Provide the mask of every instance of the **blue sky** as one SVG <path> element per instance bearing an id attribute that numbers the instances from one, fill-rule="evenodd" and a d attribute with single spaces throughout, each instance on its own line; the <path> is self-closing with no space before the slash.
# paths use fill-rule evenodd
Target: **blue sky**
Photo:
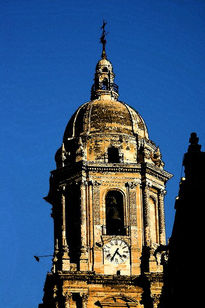
<path id="1" fill-rule="evenodd" d="M 69 119 L 78 106 L 90 99 L 90 89 L 93 81 L 95 66 L 100 57 L 101 49 L 99 42 L 101 25 L 104 18 L 108 23 L 107 54 L 113 65 L 116 76 L 115 82 L 119 85 L 120 100 L 124 101 L 140 112 L 147 125 L 150 137 L 160 147 L 165 165 L 165 169 L 175 175 L 167 186 L 167 194 L 165 202 L 167 233 L 167 238 L 171 235 L 174 213 L 174 200 L 177 195 L 180 176 L 183 174 L 182 165 L 183 154 L 187 150 L 189 134 L 196 130 L 204 151 L 205 137 L 204 123 L 205 111 L 205 1 L 201 0 L 125 0 L 70 0 L 1 0 L 0 5 L 0 82 L 1 94 L 0 99 L 1 147 L 0 214 L 1 250 L 0 307 L 5 306 L 11 308 L 36 307 L 41 301 L 46 273 L 51 267 L 51 258 L 44 259 L 39 263 L 35 262 L 33 255 L 53 254 L 53 223 L 50 216 L 51 208 L 42 198 L 47 195 L 49 184 L 49 172 L 55 168 L 54 157 L 56 151 L 61 144 L 64 130 Z"/>

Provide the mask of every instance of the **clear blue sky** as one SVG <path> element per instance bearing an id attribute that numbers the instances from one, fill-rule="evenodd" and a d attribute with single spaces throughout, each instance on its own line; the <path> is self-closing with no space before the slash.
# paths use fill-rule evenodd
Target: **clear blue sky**
<path id="1" fill-rule="evenodd" d="M 0 225 L 1 236 L 0 249 L 1 270 L 0 281 L 0 307 L 19 308 L 26 307 L 31 308 L 36 307 L 41 301 L 46 273 L 51 267 L 51 258 L 44 259 L 39 263 L 35 262 L 33 255 L 53 254 L 53 225 L 50 206 L 42 198 L 47 195 L 49 184 L 49 171 L 55 169 L 54 155 L 61 143 L 64 129 L 73 112 L 83 103 L 89 100 L 95 66 L 101 54 L 101 47 L 99 43 L 100 29 L 103 19 L 107 20 L 108 41 L 107 46 L 107 54 L 113 64 L 121 100 L 126 102 L 140 112 L 147 125 L 150 137 L 161 149 L 166 170 L 175 175 L 167 186 L 166 211 L 167 237 L 171 235 L 174 213 L 174 200 L 178 192 L 178 186 L 181 173 L 182 157 L 188 146 L 189 135 L 193 131 L 197 132 L 204 151 L 205 139 L 204 121 L 205 110 L 205 0 L 199 0 L 74 0 L 1 0 L 0 5 L 0 109 L 1 136 Z"/>

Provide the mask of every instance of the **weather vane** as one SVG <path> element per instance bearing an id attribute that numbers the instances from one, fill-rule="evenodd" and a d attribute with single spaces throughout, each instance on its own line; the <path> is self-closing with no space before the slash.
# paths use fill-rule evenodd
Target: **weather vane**
<path id="1" fill-rule="evenodd" d="M 103 46 L 102 55 L 101 54 L 102 59 L 105 59 L 106 57 L 105 44 L 106 46 L 106 35 L 109 34 L 105 31 L 105 27 L 107 23 L 108 22 L 103 21 L 103 24 L 101 28 L 102 30 L 102 34 L 100 40 Z"/>

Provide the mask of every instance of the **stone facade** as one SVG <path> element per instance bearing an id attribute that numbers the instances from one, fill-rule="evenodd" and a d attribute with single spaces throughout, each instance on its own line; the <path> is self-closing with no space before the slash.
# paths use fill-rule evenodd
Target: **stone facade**
<path id="1" fill-rule="evenodd" d="M 147 128 L 141 116 L 132 108 L 123 102 L 118 101 L 118 87 L 114 83 L 114 75 L 111 62 L 107 59 L 104 51 L 101 60 L 97 63 L 94 82 L 91 93 L 91 100 L 79 107 L 68 123 L 65 131 L 62 145 L 56 154 L 56 161 L 57 169 L 51 172 L 50 183 L 50 190 L 45 200 L 52 204 L 52 215 L 54 222 L 54 253 L 52 270 L 47 276 L 44 291 L 43 303 L 38 307 L 88 307 L 157 307 L 163 283 L 162 275 L 163 267 L 161 260 L 162 254 L 158 248 L 166 244 L 165 235 L 164 204 L 165 184 L 172 175 L 163 169 L 164 165 L 159 148 L 149 138 Z"/>

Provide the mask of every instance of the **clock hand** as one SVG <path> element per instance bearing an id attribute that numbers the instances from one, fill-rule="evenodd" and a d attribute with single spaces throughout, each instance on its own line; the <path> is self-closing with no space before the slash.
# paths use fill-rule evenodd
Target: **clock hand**
<path id="1" fill-rule="evenodd" d="M 113 261 L 113 260 L 115 256 L 118 252 L 119 248 L 118 247 L 110 260 Z"/>
<path id="2" fill-rule="evenodd" d="M 117 253 L 120 257 L 121 259 L 122 257 L 122 255 L 117 251 L 116 250 L 116 255 Z"/>

